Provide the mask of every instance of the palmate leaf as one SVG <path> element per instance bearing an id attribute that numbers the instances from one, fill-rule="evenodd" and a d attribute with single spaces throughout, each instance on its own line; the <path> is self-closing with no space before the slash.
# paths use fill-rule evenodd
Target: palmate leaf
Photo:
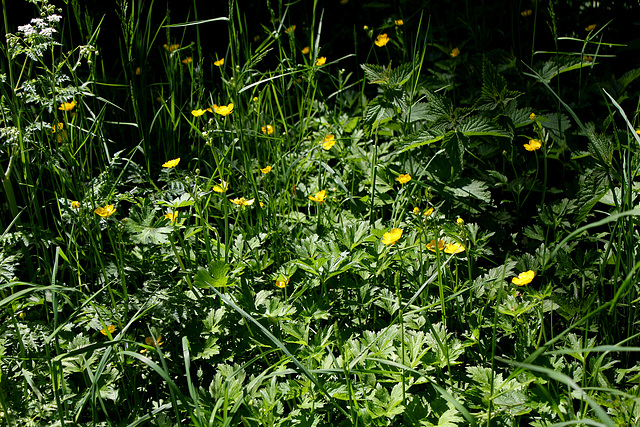
<path id="1" fill-rule="evenodd" d="M 156 212 L 152 206 L 142 206 L 140 207 L 132 207 L 130 216 L 125 222 L 125 230 L 132 234 L 131 239 L 134 243 L 145 244 L 162 244 L 167 243 L 169 234 L 172 230 L 172 227 L 159 226 L 153 222 L 156 216 Z"/>

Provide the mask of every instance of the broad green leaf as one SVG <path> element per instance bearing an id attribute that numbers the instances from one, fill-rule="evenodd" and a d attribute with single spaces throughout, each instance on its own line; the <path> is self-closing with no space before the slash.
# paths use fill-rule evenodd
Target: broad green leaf
<path id="1" fill-rule="evenodd" d="M 405 139 L 401 141 L 399 149 L 403 152 L 425 145 L 433 143 L 444 139 L 447 134 L 444 130 L 440 129 L 429 129 L 425 130 L 422 130 L 411 135 L 410 135 Z"/>
<path id="2" fill-rule="evenodd" d="M 509 131 L 501 127 L 487 118 L 480 116 L 471 116 L 464 119 L 458 127 L 457 131 L 462 133 L 466 136 L 491 136 L 512 138 L 513 136 Z"/>

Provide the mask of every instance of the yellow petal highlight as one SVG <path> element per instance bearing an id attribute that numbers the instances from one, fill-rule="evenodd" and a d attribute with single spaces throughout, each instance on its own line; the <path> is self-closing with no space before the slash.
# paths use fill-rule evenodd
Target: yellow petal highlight
<path id="1" fill-rule="evenodd" d="M 322 147 L 326 150 L 328 151 L 329 150 L 334 146 L 336 142 L 335 137 L 333 134 L 329 134 L 324 137 L 322 142 L 321 143 Z"/>
<path id="2" fill-rule="evenodd" d="M 326 60 L 326 57 L 323 56 L 323 57 L 318 58 L 316 64 L 317 66 L 321 66 L 325 64 Z"/>
<path id="3" fill-rule="evenodd" d="M 444 250 L 446 254 L 455 254 L 460 253 L 465 251 L 465 247 L 459 243 L 455 242 L 456 243 L 451 243 L 447 244 Z"/>
<path id="4" fill-rule="evenodd" d="M 388 232 L 384 233 L 382 239 L 382 243 L 385 245 L 391 245 L 397 242 L 401 237 L 403 233 L 403 230 L 399 228 L 393 228 Z"/>
<path id="5" fill-rule="evenodd" d="M 265 125 L 267 126 L 263 126 L 261 129 L 264 134 L 268 134 L 269 135 L 273 133 L 274 131 L 274 129 L 272 125 Z"/>
<path id="6" fill-rule="evenodd" d="M 321 203 L 326 199 L 326 190 L 322 190 L 318 192 L 313 196 L 309 196 L 309 199 L 316 202 Z"/>
<path id="7" fill-rule="evenodd" d="M 532 281 L 535 276 L 535 272 L 531 270 L 529 270 L 529 271 L 521 273 L 516 277 L 512 278 L 512 283 L 518 286 L 523 286 L 528 284 Z"/>
<path id="8" fill-rule="evenodd" d="M 401 174 L 395 179 L 402 184 L 404 184 L 408 182 L 412 179 L 410 175 L 408 174 Z"/>
<path id="9" fill-rule="evenodd" d="M 175 158 L 177 159 L 170 160 L 166 162 L 162 165 L 165 168 L 172 168 L 178 165 L 180 161 L 180 158 Z"/>
<path id="10" fill-rule="evenodd" d="M 66 102 L 61 104 L 58 108 L 59 110 L 64 111 L 70 111 L 74 109 L 76 105 L 76 101 L 75 100 L 71 100 L 73 101 L 66 103 Z"/>
<path id="11" fill-rule="evenodd" d="M 99 207 L 94 210 L 95 213 L 102 217 L 110 217 L 115 211 L 115 209 L 113 205 L 106 205 L 103 207 Z"/>
<path id="12" fill-rule="evenodd" d="M 535 151 L 541 148 L 542 145 L 540 140 L 538 139 L 531 139 L 528 144 L 523 144 L 524 148 L 528 151 Z"/>
<path id="13" fill-rule="evenodd" d="M 216 113 L 222 115 L 223 117 L 228 115 L 232 113 L 233 111 L 234 105 L 235 104 L 231 103 L 226 106 L 217 106 L 215 103 L 213 107 L 215 112 Z"/>
<path id="14" fill-rule="evenodd" d="M 214 62 L 214 65 L 220 67 L 224 64 L 224 58 L 222 58 Z"/>
<path id="15" fill-rule="evenodd" d="M 264 168 L 261 168 L 260 170 L 263 174 L 267 174 L 271 172 L 272 168 L 270 165 L 268 165 Z"/>
<path id="16" fill-rule="evenodd" d="M 384 34 L 382 34 L 378 35 L 376 40 L 374 43 L 376 46 L 381 47 L 385 46 L 389 41 L 389 38 L 386 33 Z"/>

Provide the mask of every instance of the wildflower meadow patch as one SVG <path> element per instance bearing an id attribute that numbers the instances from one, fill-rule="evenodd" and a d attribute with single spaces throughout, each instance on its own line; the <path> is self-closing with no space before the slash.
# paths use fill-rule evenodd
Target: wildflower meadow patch
<path id="1" fill-rule="evenodd" d="M 117 1 L 115 9 L 88 2 L 24 1 L 21 15 L 3 3 L 4 27 L 0 73 L 0 161 L 2 180 L 0 251 L 0 424 L 11 426 L 540 426 L 567 425 L 632 426 L 640 424 L 638 388 L 640 239 L 638 235 L 640 150 L 638 37 L 634 30 L 640 6 L 626 2 L 422 2 L 272 2 L 256 0 L 184 4 Z"/>

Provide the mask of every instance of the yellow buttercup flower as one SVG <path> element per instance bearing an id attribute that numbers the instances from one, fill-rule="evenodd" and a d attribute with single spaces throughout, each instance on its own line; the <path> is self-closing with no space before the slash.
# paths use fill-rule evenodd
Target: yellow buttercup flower
<path id="1" fill-rule="evenodd" d="M 264 168 L 261 168 L 260 170 L 263 174 L 267 174 L 271 172 L 272 168 L 270 165 L 268 165 Z"/>
<path id="2" fill-rule="evenodd" d="M 528 144 L 523 144 L 524 148 L 528 151 L 534 151 L 540 149 L 542 145 L 540 140 L 538 139 L 531 139 Z"/>
<path id="3" fill-rule="evenodd" d="M 521 12 L 521 16 L 526 17 L 531 16 L 533 12 L 531 9 L 526 9 L 528 10 L 525 10 Z"/>
<path id="4" fill-rule="evenodd" d="M 333 134 L 329 134 L 324 137 L 322 142 L 321 143 L 322 146 L 325 150 L 329 150 L 334 146 L 336 142 L 335 137 Z"/>
<path id="5" fill-rule="evenodd" d="M 162 336 L 159 334 L 157 339 L 154 342 L 154 338 L 150 336 L 145 338 L 145 344 L 148 346 L 152 346 L 156 348 L 164 344 L 164 341 L 162 341 Z M 148 349 L 143 349 L 139 352 L 144 353 L 148 351 Z M 157 346 L 156 344 L 157 341 Z"/>
<path id="6" fill-rule="evenodd" d="M 166 51 L 172 52 L 177 50 L 178 49 L 180 45 L 179 44 L 175 44 L 167 45 L 169 44 L 164 44 L 163 47 Z"/>
<path id="7" fill-rule="evenodd" d="M 412 214 L 418 215 L 420 213 L 420 209 L 418 207 L 414 207 L 412 212 L 414 213 Z"/>
<path id="8" fill-rule="evenodd" d="M 399 228 L 393 228 L 388 232 L 384 233 L 382 239 L 382 243 L 385 245 L 391 245 L 397 242 L 401 237 L 403 233 L 403 230 Z"/>
<path id="9" fill-rule="evenodd" d="M 310 48 L 311 47 L 307 46 L 303 48 L 301 52 L 303 53 L 301 54 L 305 54 L 305 55 L 309 53 L 310 49 Z"/>
<path id="10" fill-rule="evenodd" d="M 450 254 L 455 254 L 460 253 L 465 251 L 465 247 L 459 243 L 455 242 L 456 243 L 448 243 L 444 249 L 445 253 Z"/>
<path id="11" fill-rule="evenodd" d="M 214 185 L 212 189 L 213 189 L 213 191 L 220 193 L 226 192 L 228 188 L 228 184 L 226 181 L 222 180 L 220 185 Z"/>
<path id="12" fill-rule="evenodd" d="M 532 281 L 535 276 L 535 275 L 534 271 L 530 270 L 529 271 L 521 273 L 516 277 L 512 278 L 512 283 L 518 286 L 523 286 L 528 284 Z"/>
<path id="13" fill-rule="evenodd" d="M 164 218 L 170 220 L 171 223 L 175 222 L 175 221 L 177 218 L 178 214 L 174 212 L 167 212 L 164 216 Z"/>
<path id="14" fill-rule="evenodd" d="M 107 331 L 112 334 L 115 330 L 115 326 L 113 325 L 108 325 L 106 329 L 104 329 L 104 328 L 100 330 L 101 333 L 106 336 L 108 335 Z"/>
<path id="15" fill-rule="evenodd" d="M 189 64 L 193 62 L 193 58 L 192 57 L 188 57 L 184 59 L 181 62 L 184 64 Z"/>
<path id="16" fill-rule="evenodd" d="M 395 25 L 400 26 L 404 25 L 404 23 L 402 19 L 397 20 L 393 21 L 395 22 Z"/>
<path id="17" fill-rule="evenodd" d="M 290 277 L 285 280 L 276 280 L 275 282 L 275 286 L 279 288 L 285 288 L 288 284 L 290 281 Z"/>
<path id="18" fill-rule="evenodd" d="M 408 174 L 401 174 L 395 179 L 402 184 L 404 184 L 410 181 L 411 180 L 411 176 Z"/>
<path id="19" fill-rule="evenodd" d="M 450 56 L 453 58 L 457 57 L 460 53 L 460 52 L 459 48 L 456 47 L 451 51 Z"/>
<path id="20" fill-rule="evenodd" d="M 457 224 L 460 225 L 464 225 L 464 220 L 462 218 L 458 217 L 456 221 Z"/>
<path id="21" fill-rule="evenodd" d="M 180 158 L 178 158 L 165 162 L 162 166 L 165 168 L 172 168 L 176 166 L 177 166 L 180 161 Z"/>
<path id="22" fill-rule="evenodd" d="M 75 100 L 71 100 L 73 101 L 66 103 L 66 102 L 61 104 L 58 108 L 59 110 L 66 111 L 70 111 L 74 109 L 76 105 L 76 101 Z"/>
<path id="23" fill-rule="evenodd" d="M 433 252 L 436 252 L 436 243 L 435 239 L 433 239 L 426 245 L 427 249 Z M 437 250 L 443 250 L 444 248 L 444 241 L 442 240 L 438 240 L 437 246 Z"/>
<path id="24" fill-rule="evenodd" d="M 103 207 L 99 207 L 94 210 L 95 213 L 102 217 L 110 217 L 115 211 L 115 209 L 113 205 L 106 205 Z"/>
<path id="25" fill-rule="evenodd" d="M 214 111 L 218 114 L 223 115 L 221 116 L 226 116 L 232 113 L 233 111 L 234 105 L 235 104 L 231 103 L 226 106 L 218 106 L 214 103 Z"/>
<path id="26" fill-rule="evenodd" d="M 72 209 L 79 209 L 80 207 L 80 203 L 77 201 L 72 201 L 71 205 Z"/>
<path id="27" fill-rule="evenodd" d="M 135 70 L 135 74 L 139 76 L 140 74 L 141 76 L 141 67 L 137 67 Z"/>
<path id="28" fill-rule="evenodd" d="M 207 109 L 194 109 L 196 110 L 192 110 L 191 113 L 193 116 L 198 117 L 202 116 L 204 114 L 209 110 Z"/>
<path id="29" fill-rule="evenodd" d="M 427 217 L 431 216 L 434 211 L 434 208 L 430 208 L 426 210 L 423 215 L 426 217 Z"/>
<path id="30" fill-rule="evenodd" d="M 250 206 L 254 203 L 255 199 L 250 199 L 248 200 L 243 197 L 240 198 L 232 199 L 229 200 L 234 204 L 244 206 Z"/>
<path id="31" fill-rule="evenodd" d="M 259 99 L 256 95 L 253 99 L 254 102 L 257 102 Z"/>
<path id="32" fill-rule="evenodd" d="M 317 66 L 321 66 L 325 64 L 326 60 L 326 57 L 323 56 L 323 57 L 318 58 L 316 64 Z"/>
<path id="33" fill-rule="evenodd" d="M 326 198 L 326 190 L 322 190 L 318 192 L 313 196 L 309 196 L 308 198 L 313 201 L 320 203 L 322 203 Z"/>
<path id="34" fill-rule="evenodd" d="M 289 27 L 284 31 L 288 34 L 293 34 L 294 30 L 295 32 L 296 26 L 297 25 L 293 25 Z"/>
<path id="35" fill-rule="evenodd" d="M 535 113 L 531 113 L 529 117 L 532 121 L 536 119 L 536 115 Z"/>
<path id="36" fill-rule="evenodd" d="M 220 67 L 224 64 L 224 58 L 222 58 L 216 61 L 214 61 L 214 65 Z"/>
<path id="37" fill-rule="evenodd" d="M 586 27 L 585 26 L 585 31 L 589 32 L 593 31 L 596 27 L 596 24 L 592 24 L 590 25 Z"/>
<path id="38" fill-rule="evenodd" d="M 273 133 L 274 131 L 274 129 L 272 125 L 266 125 L 261 128 L 262 132 L 269 135 Z"/>
<path id="39" fill-rule="evenodd" d="M 374 43 L 376 46 L 381 47 L 385 46 L 389 41 L 389 38 L 386 33 L 384 34 L 382 34 L 378 35 L 376 40 Z"/>

